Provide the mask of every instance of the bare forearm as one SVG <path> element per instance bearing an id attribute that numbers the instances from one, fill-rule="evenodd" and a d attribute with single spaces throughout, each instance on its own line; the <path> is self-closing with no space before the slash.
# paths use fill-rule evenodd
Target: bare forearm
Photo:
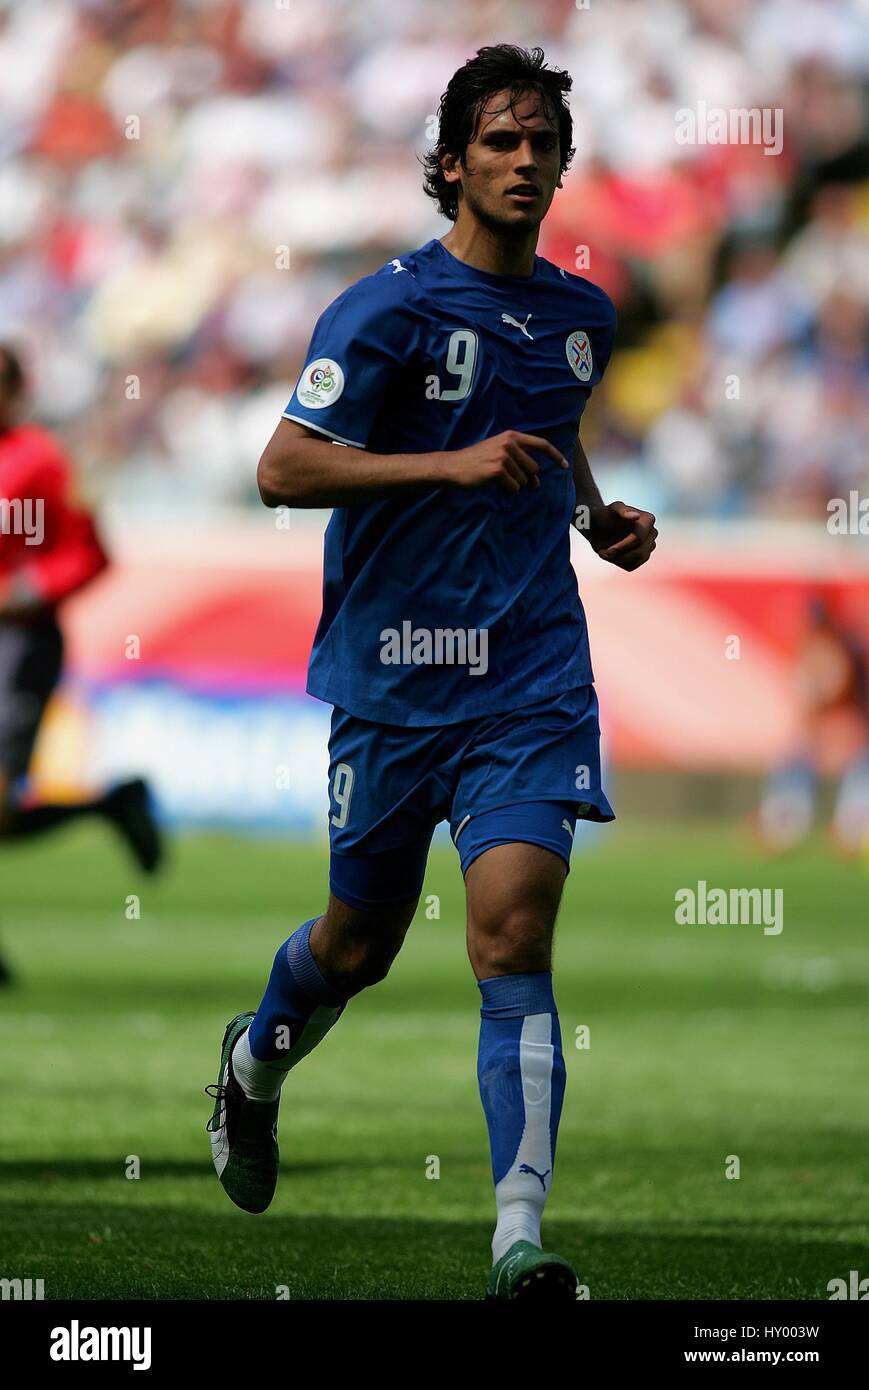
<path id="1" fill-rule="evenodd" d="M 573 524 L 585 537 L 598 557 L 624 570 L 631 571 L 646 563 L 656 546 L 657 531 L 653 514 L 617 501 L 605 504 L 594 480 L 581 442 L 577 438 L 573 467 L 576 498 Z"/>
<path id="2" fill-rule="evenodd" d="M 396 493 L 420 491 L 449 481 L 445 455 L 440 453 L 380 455 L 348 446 L 336 445 L 327 440 L 305 438 L 283 448 L 267 448 L 259 464 L 258 481 L 261 497 L 267 506 L 287 505 L 300 508 L 335 507 Z"/>
<path id="3" fill-rule="evenodd" d="M 418 492 L 445 485 L 469 489 L 494 484 L 511 493 L 519 493 L 525 486 L 538 487 L 540 467 L 533 453 L 544 455 L 565 470 L 569 463 L 547 438 L 510 430 L 458 450 L 408 454 L 378 454 L 349 446 L 336 445 L 295 422 L 283 418 L 276 429 L 259 462 L 257 477 L 262 501 L 269 507 L 284 505 L 304 508 L 345 506 L 382 497 Z"/>
<path id="4" fill-rule="evenodd" d="M 573 474 L 576 496 L 576 505 L 575 522 L 579 529 L 586 529 L 589 519 L 594 513 L 603 509 L 604 504 L 600 493 L 592 475 L 590 465 L 581 442 L 577 438 L 573 463 Z M 581 524 L 585 517 L 585 525 Z"/>

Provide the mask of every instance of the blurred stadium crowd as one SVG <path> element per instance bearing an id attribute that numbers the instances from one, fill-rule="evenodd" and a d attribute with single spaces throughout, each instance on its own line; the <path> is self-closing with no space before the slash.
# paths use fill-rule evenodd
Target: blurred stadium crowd
<path id="1" fill-rule="evenodd" d="M 92 494 L 121 505 L 158 509 L 254 502 L 254 463 L 287 401 L 318 313 L 350 281 L 447 228 L 422 192 L 418 157 L 432 142 L 438 98 L 451 72 L 484 42 L 538 43 L 574 76 L 575 160 L 543 231 L 540 252 L 604 285 L 619 306 L 619 350 L 589 415 L 585 438 L 608 491 L 668 512 L 713 516 L 824 515 L 827 499 L 869 486 L 867 307 L 869 303 L 869 4 L 857 0 L 457 0 L 0 0 L 0 337 L 20 344 L 35 382 L 34 411 L 68 440 Z M 678 144 L 676 112 L 709 108 L 782 108 L 783 147 L 773 155 L 760 144 Z"/>

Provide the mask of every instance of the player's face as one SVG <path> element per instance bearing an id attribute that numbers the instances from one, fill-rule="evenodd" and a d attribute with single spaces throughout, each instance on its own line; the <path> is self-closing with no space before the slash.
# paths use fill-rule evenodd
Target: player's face
<path id="1" fill-rule="evenodd" d="M 561 187 L 559 134 L 556 122 L 547 115 L 541 97 L 533 91 L 523 95 L 510 106 L 508 91 L 491 96 L 484 109 L 475 138 L 468 146 L 463 163 L 454 165 L 455 175 L 461 183 L 463 200 L 468 210 L 481 221 L 502 230 L 520 233 L 536 229 L 551 205 L 556 187 Z"/>

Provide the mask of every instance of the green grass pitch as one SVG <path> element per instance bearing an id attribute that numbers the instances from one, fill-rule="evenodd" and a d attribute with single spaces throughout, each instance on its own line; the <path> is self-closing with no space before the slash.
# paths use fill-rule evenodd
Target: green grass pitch
<path id="1" fill-rule="evenodd" d="M 354 1001 L 324 1043 L 290 1075 L 281 1113 L 282 1179 L 271 1211 L 256 1218 L 234 1209 L 213 1177 L 205 1127 L 223 1027 L 232 1013 L 257 1004 L 275 948 L 294 926 L 323 908 L 326 849 L 206 836 L 180 840 L 162 883 L 137 883 L 102 827 L 82 827 L 65 836 L 0 855 L 0 939 L 19 981 L 0 993 L 0 1276 L 44 1278 L 46 1298 L 275 1298 L 282 1288 L 293 1298 L 479 1299 L 487 1272 L 494 1205 L 485 1128 L 475 1080 L 479 996 L 465 955 L 462 883 L 452 849 L 438 846 L 431 856 L 425 892 L 440 898 L 440 920 L 427 920 L 422 907 L 389 978 Z M 787 860 L 763 860 L 731 828 L 619 823 L 575 855 L 557 931 L 556 986 L 569 1076 L 554 1183 L 543 1228 L 546 1245 L 574 1261 L 592 1299 L 827 1298 L 827 1282 L 854 1269 L 867 1276 L 866 991 L 869 980 L 865 866 L 833 860 L 819 840 Z M 769 937 L 757 926 L 676 926 L 673 894 L 702 878 L 711 886 L 784 888 L 784 931 Z M 126 920 L 125 897 L 141 893 L 141 920 Z M 724 1176 L 730 1154 L 740 1159 L 739 1180 Z M 579 1026 L 590 1029 L 589 1049 L 574 1046 Z M 132 1155 L 141 1162 L 139 1179 L 125 1176 Z M 426 1177 L 430 1156 L 439 1159 L 440 1178 Z"/>

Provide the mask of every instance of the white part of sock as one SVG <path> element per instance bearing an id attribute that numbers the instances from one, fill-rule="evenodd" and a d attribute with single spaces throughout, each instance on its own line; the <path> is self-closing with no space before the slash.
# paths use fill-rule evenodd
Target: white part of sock
<path id="1" fill-rule="evenodd" d="M 317 1006 L 291 1048 L 278 1059 L 263 1062 L 252 1055 L 249 1044 L 249 1027 L 240 1037 L 234 1046 L 231 1059 L 233 1072 L 249 1100 L 270 1102 L 278 1098 L 284 1080 L 289 1071 L 320 1042 L 336 1021 L 341 1011 L 338 1007 Z"/>
<path id="2" fill-rule="evenodd" d="M 525 1016 L 520 1041 L 520 1067 L 525 1110 L 525 1125 L 513 1166 L 495 1186 L 497 1222 L 492 1242 L 493 1263 L 497 1263 L 516 1241 L 525 1240 L 541 1248 L 541 1221 L 552 1173 L 552 1156 L 550 1135 L 551 1083 L 554 1055 L 552 1042 L 552 1014 L 546 1013 Z"/>
<path id="3" fill-rule="evenodd" d="M 271 1064 L 256 1059 L 251 1053 L 249 1043 L 249 1028 L 246 1028 L 234 1045 L 231 1056 L 231 1065 L 233 1073 L 248 1099 L 260 1102 L 271 1102 L 278 1098 L 283 1081 L 286 1075 L 286 1069 L 277 1069 Z"/>
<path id="4" fill-rule="evenodd" d="M 542 1213 L 541 1206 L 515 1195 L 509 1197 L 505 1194 L 496 1193 L 498 1204 L 498 1216 L 496 1228 L 492 1241 L 493 1265 L 497 1263 L 516 1241 L 524 1240 L 541 1249 L 541 1221 Z"/>

